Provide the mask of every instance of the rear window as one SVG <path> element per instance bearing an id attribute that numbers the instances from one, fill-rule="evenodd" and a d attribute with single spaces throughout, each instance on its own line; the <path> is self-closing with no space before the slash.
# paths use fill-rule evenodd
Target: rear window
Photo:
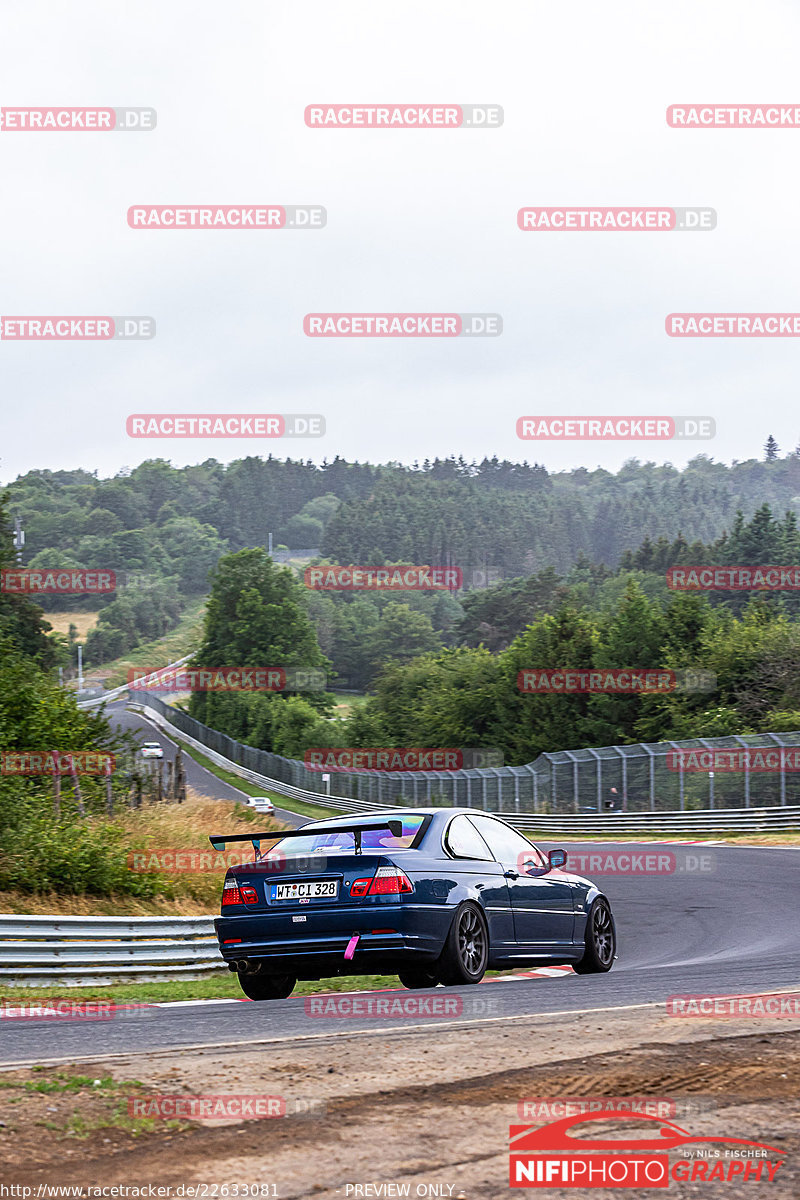
<path id="1" fill-rule="evenodd" d="M 388 819 L 402 821 L 402 834 L 396 837 L 388 830 L 368 830 L 362 833 L 362 850 L 389 850 L 412 849 L 418 846 L 431 819 L 430 814 L 392 814 Z M 306 837 L 284 839 L 277 844 L 288 854 L 301 855 L 322 851 L 329 852 L 353 852 L 354 838 L 352 832 L 337 830 L 333 826 L 310 834 Z"/>

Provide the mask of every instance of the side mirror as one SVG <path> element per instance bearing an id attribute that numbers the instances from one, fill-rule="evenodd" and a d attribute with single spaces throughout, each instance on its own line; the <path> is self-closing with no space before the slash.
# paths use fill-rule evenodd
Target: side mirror
<path id="1" fill-rule="evenodd" d="M 548 857 L 549 868 L 552 870 L 563 868 L 567 862 L 567 854 L 565 850 L 561 849 L 549 850 Z"/>

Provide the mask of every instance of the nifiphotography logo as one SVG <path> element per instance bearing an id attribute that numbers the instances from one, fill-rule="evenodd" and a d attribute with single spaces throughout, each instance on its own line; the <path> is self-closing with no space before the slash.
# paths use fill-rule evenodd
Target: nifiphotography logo
<path id="1" fill-rule="evenodd" d="M 632 1112 L 612 1109 L 600 1113 L 571 1115 L 543 1126 L 517 1125 L 510 1126 L 510 1186 L 548 1188 L 668 1188 L 671 1183 L 710 1183 L 719 1182 L 748 1183 L 771 1182 L 784 1164 L 785 1152 L 773 1146 L 741 1138 L 713 1135 L 697 1137 L 671 1121 Z M 615 1124 L 624 1128 L 614 1131 Z"/>

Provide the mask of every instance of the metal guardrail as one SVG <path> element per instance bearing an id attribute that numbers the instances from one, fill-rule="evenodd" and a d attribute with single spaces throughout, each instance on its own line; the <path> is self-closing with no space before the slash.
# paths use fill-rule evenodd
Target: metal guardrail
<path id="1" fill-rule="evenodd" d="M 777 832 L 800 828 L 800 806 L 771 808 L 700 810 L 692 812 L 677 812 L 633 814 L 567 815 L 550 816 L 529 814 L 499 814 L 523 833 L 558 837 L 603 836 L 609 839 L 616 835 L 634 836 L 638 834 L 662 833 L 666 834 L 689 833 L 696 837 L 729 831 L 736 832 Z"/>
<path id="2" fill-rule="evenodd" d="M 77 707 L 83 709 L 92 707 L 118 698 L 129 690 L 129 685 L 126 683 L 95 697 L 82 701 L 77 701 Z M 193 655 L 188 655 L 159 669 L 159 671 L 168 671 L 175 667 L 182 666 L 190 660 Z"/>
<path id="3" fill-rule="evenodd" d="M 228 968 L 220 955 L 211 917 L 65 917 L 0 914 L 0 983 L 9 987 L 62 985 L 68 987 L 87 983 L 106 984 L 133 978 L 146 982 L 173 978 L 177 975 L 186 978 L 196 978 Z"/>

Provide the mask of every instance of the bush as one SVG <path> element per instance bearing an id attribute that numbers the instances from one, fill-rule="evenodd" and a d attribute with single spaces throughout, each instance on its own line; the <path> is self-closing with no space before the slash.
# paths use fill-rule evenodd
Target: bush
<path id="1" fill-rule="evenodd" d="M 157 874 L 138 873 L 128 868 L 128 855 L 132 850 L 142 848 L 131 844 L 130 835 L 121 827 L 102 821 L 75 824 L 68 818 L 60 819 L 42 812 L 30 813 L 20 825 L 7 831 L 0 857 L 0 889 L 34 894 L 51 892 L 103 896 L 114 894 L 151 898 L 160 895 L 170 897 L 172 889 L 170 881 Z"/>

